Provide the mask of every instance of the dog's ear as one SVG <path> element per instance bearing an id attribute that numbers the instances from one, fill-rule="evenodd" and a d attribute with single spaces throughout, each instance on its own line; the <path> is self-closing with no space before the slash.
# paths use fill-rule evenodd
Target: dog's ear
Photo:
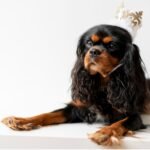
<path id="1" fill-rule="evenodd" d="M 109 94 L 108 97 L 111 104 L 116 108 L 123 112 L 131 112 L 136 110 L 132 110 L 136 108 L 139 109 L 137 107 L 142 105 L 146 90 L 146 80 L 144 72 L 142 59 L 141 59 L 138 46 L 134 44 L 128 44 L 126 48 L 126 52 L 122 60 L 121 61 L 122 67 L 112 75 L 112 79 L 108 87 Z"/>
<path id="2" fill-rule="evenodd" d="M 133 44 L 129 44 L 128 46 L 127 44 L 127 52 L 124 57 L 122 61 L 126 75 L 136 84 L 138 84 L 137 87 L 138 88 L 142 88 L 140 87 L 145 86 L 145 75 L 144 71 L 145 69 L 144 64 L 140 55 L 140 51 L 137 45 Z"/>
<path id="3" fill-rule="evenodd" d="M 79 47 L 78 46 L 76 52 L 78 58 L 81 54 L 81 48 Z"/>
<path id="4" fill-rule="evenodd" d="M 124 58 L 123 58 L 121 63 L 123 63 L 124 67 L 124 68 L 127 72 L 129 74 L 135 75 L 135 77 L 141 79 L 144 74 L 143 66 L 143 62 L 140 56 L 140 54 L 138 46 L 134 44 L 128 44 L 126 50 L 126 52 Z M 142 73 L 142 77 L 141 75 Z"/>
<path id="5" fill-rule="evenodd" d="M 84 41 L 84 33 L 79 39 L 77 46 L 77 50 L 76 51 L 77 57 L 80 57 L 81 56 L 83 51 L 84 51 L 85 46 Z"/>
<path id="6" fill-rule="evenodd" d="M 82 51 L 82 44 L 80 39 L 78 42 L 76 53 L 78 58 L 79 56 L 80 58 Z"/>

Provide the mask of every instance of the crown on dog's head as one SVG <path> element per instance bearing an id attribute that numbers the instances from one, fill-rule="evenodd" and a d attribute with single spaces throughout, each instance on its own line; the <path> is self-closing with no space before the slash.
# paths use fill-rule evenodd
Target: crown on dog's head
<path id="1" fill-rule="evenodd" d="M 133 39 L 134 39 L 138 30 L 142 25 L 142 19 L 143 11 L 137 11 L 129 10 L 124 7 L 124 3 L 122 3 L 117 12 L 116 15 L 115 19 L 112 20 L 110 24 L 113 25 L 115 25 L 123 28 L 127 30 L 131 35 Z"/>

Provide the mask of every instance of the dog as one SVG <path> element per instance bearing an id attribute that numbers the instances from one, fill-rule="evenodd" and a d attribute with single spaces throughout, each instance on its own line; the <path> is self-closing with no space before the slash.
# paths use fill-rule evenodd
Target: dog
<path id="1" fill-rule="evenodd" d="M 88 122 L 86 123 L 102 122 L 106 124 L 103 128 L 94 133 L 90 134 L 89 138 L 95 142 L 102 145 L 120 144 L 120 138 L 128 134 L 133 134 L 133 131 L 146 128 L 141 119 L 141 113 L 150 113 L 150 80 L 145 77 L 144 69 L 138 46 L 134 44 L 131 36 L 128 31 L 118 26 L 109 25 L 103 24 L 105 25 L 99 25 L 91 28 L 82 35 L 81 36 L 78 43 L 76 52 L 77 58 L 71 74 L 72 80 L 71 91 L 72 101 L 67 104 L 65 108 L 46 113 L 32 117 L 27 118 L 11 117 L 4 118 L 2 122 L 12 129 L 17 130 L 29 130 L 44 126 L 56 124 L 65 123 Z"/>

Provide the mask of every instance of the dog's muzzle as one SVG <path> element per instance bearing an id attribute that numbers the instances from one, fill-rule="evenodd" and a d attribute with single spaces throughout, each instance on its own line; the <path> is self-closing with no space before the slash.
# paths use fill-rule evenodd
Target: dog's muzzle
<path id="1" fill-rule="evenodd" d="M 91 59 L 92 58 L 98 57 L 102 52 L 102 49 L 100 47 L 96 46 L 92 47 L 89 51 Z"/>

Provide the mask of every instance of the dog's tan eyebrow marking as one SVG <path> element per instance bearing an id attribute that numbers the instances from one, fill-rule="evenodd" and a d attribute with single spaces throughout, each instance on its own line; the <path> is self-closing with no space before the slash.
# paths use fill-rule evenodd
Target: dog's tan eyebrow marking
<path id="1" fill-rule="evenodd" d="M 103 42 L 106 44 L 112 41 L 112 37 L 111 36 L 107 36 L 103 38 Z"/>
<path id="2" fill-rule="evenodd" d="M 91 36 L 91 40 L 94 42 L 96 42 L 100 41 L 100 37 L 98 35 L 94 34 Z"/>

